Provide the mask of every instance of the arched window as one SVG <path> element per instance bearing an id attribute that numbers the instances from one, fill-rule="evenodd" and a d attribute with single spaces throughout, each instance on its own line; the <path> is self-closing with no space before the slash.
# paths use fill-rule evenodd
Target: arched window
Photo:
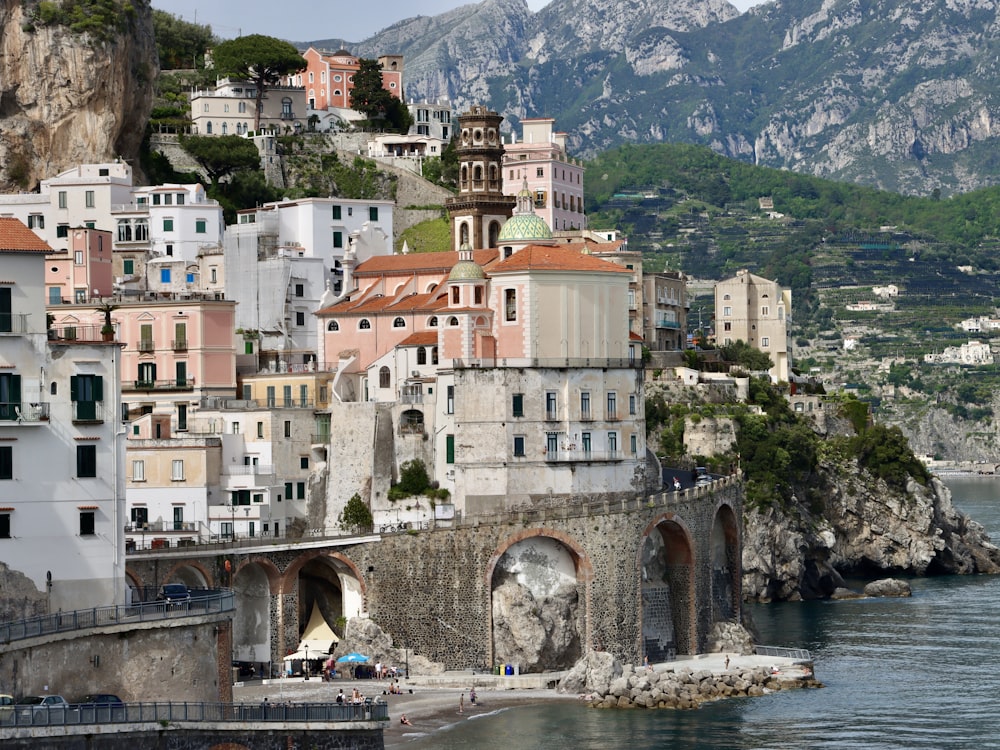
<path id="1" fill-rule="evenodd" d="M 358 326 L 359 330 L 369 330 L 371 327 L 371 322 L 367 319 L 361 319 Z"/>
<path id="2" fill-rule="evenodd" d="M 211 121 L 206 124 L 206 134 L 210 136 L 213 132 L 212 125 Z"/>
<path id="3" fill-rule="evenodd" d="M 438 365 L 438 346 L 433 346 L 431 350 L 431 365 Z"/>
<path id="4" fill-rule="evenodd" d="M 393 328 L 405 328 L 405 322 L 404 318 L 400 317 L 396 317 L 393 322 Z"/>
<path id="5" fill-rule="evenodd" d="M 418 365 L 426 365 L 427 361 L 426 349 L 423 347 L 419 347 L 417 351 L 417 355 L 416 360 Z"/>
<path id="6" fill-rule="evenodd" d="M 477 285 L 474 289 L 474 294 L 475 304 L 480 305 L 483 301 L 483 287 Z"/>
<path id="7" fill-rule="evenodd" d="M 483 179 L 482 166 L 477 164 L 474 168 L 473 173 L 473 180 L 475 184 L 481 183 Z"/>
<path id="8" fill-rule="evenodd" d="M 339 323 L 335 320 L 331 320 L 328 324 L 327 331 L 339 331 Z"/>
<path id="9" fill-rule="evenodd" d="M 379 371 L 379 388 L 389 388 L 391 376 L 390 375 L 390 369 L 386 366 L 382 366 Z"/>
<path id="10" fill-rule="evenodd" d="M 517 321 L 517 299 L 516 290 L 512 289 L 504 289 L 504 301 L 505 321 Z"/>
<path id="11" fill-rule="evenodd" d="M 469 228 L 467 223 L 462 223 L 460 227 L 460 231 L 459 235 L 460 245 L 465 245 L 469 243 Z"/>
<path id="12" fill-rule="evenodd" d="M 437 327 L 438 325 L 438 320 L 437 316 L 431 316 L 431 317 L 428 321 L 428 327 Z"/>
<path id="13" fill-rule="evenodd" d="M 489 235 L 489 247 L 493 248 L 497 247 L 501 227 L 499 222 L 490 222 L 488 233 Z"/>
<path id="14" fill-rule="evenodd" d="M 452 316 L 448 321 L 448 325 L 452 327 L 457 327 L 459 324 L 457 317 Z"/>
<path id="15" fill-rule="evenodd" d="M 723 300 L 730 300 L 731 298 L 732 297 L 728 294 L 726 294 L 723 296 Z"/>
<path id="16" fill-rule="evenodd" d="M 460 289 L 456 286 L 452 287 L 451 294 L 451 300 L 453 304 L 460 304 Z"/>
<path id="17" fill-rule="evenodd" d="M 224 122 L 223 122 L 221 126 L 221 134 L 224 136 L 228 134 L 228 123 Z"/>
<path id="18" fill-rule="evenodd" d="M 238 106 L 238 112 L 241 113 L 246 113 L 247 110 L 245 102 L 241 101 Z"/>

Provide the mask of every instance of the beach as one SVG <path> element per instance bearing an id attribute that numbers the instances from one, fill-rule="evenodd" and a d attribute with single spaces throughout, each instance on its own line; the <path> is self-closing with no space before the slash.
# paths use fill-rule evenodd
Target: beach
<path id="1" fill-rule="evenodd" d="M 409 684 L 405 679 L 399 681 L 403 694 L 382 694 L 390 688 L 388 680 L 367 680 L 335 679 L 327 682 L 317 679 L 290 678 L 282 680 L 257 680 L 234 684 L 234 702 L 258 704 L 266 698 L 270 702 L 288 702 L 305 703 L 334 701 L 340 689 L 349 699 L 355 687 L 367 697 L 383 700 L 389 705 L 390 720 L 384 731 L 385 748 L 404 747 L 407 743 L 458 723 L 516 706 L 554 700 L 577 701 L 579 697 L 560 694 L 552 689 L 501 689 L 476 686 L 477 703 L 472 705 L 468 687 L 450 687 L 421 685 L 419 680 Z M 400 724 L 400 717 L 405 714 L 412 726 Z M 463 711 L 459 714 L 459 701 L 464 696 Z"/>

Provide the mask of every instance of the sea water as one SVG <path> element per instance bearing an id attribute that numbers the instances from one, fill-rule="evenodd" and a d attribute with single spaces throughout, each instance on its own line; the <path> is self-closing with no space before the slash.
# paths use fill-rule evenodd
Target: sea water
<path id="1" fill-rule="evenodd" d="M 815 660 L 817 678 L 826 685 L 823 689 L 786 691 L 761 697 L 722 701 L 691 711 L 655 710 L 593 710 L 572 702 L 547 702 L 481 715 L 407 744 L 415 750 L 470 748 L 481 750 L 546 750 L 569 747 L 578 750 L 694 748 L 701 750 L 727 750 L 769 748 L 826 748 L 868 750 L 888 748 L 1000 748 L 1000 716 L 995 705 L 1000 688 L 1000 576 L 953 576 L 911 580 L 913 598 L 784 603 L 750 606 L 764 643 L 810 649 Z M 994 542 L 1000 542 L 1000 478 L 945 477 L 956 505 L 986 527 Z"/>

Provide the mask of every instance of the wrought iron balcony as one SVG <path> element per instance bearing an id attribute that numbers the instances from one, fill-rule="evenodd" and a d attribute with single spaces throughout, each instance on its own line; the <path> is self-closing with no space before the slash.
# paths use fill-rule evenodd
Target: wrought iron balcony
<path id="1" fill-rule="evenodd" d="M 124 382 L 122 387 L 123 391 L 140 391 L 163 390 L 185 390 L 194 388 L 195 379 L 191 377 L 178 378 L 159 380 L 152 380 L 140 379 L 128 382 Z"/>
<path id="2" fill-rule="evenodd" d="M 139 352 L 155 352 L 155 347 L 154 343 L 152 339 L 142 339 L 137 343 L 136 347 Z"/>
<path id="3" fill-rule="evenodd" d="M 50 404 L 45 402 L 35 403 L 22 403 L 0 402 L 0 421 L 5 421 L 19 423 L 35 424 L 49 420 L 49 410 Z"/>
<path id="4" fill-rule="evenodd" d="M 172 347 L 174 351 L 188 351 L 188 342 L 186 338 L 182 339 L 176 339 L 172 341 Z"/>

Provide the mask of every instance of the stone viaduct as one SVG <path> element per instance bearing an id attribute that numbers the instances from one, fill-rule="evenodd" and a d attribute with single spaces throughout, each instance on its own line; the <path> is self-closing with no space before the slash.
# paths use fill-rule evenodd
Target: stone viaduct
<path id="1" fill-rule="evenodd" d="M 573 601 L 567 616 L 575 644 L 555 656 L 555 667 L 567 669 L 586 648 L 605 649 L 626 662 L 639 663 L 646 654 L 653 661 L 705 651 L 713 624 L 741 620 L 741 539 L 743 486 L 736 478 L 725 478 L 705 488 L 463 519 L 451 527 L 347 539 L 293 540 L 219 550 L 188 548 L 129 555 L 127 569 L 132 585 L 157 585 L 174 580 L 207 587 L 232 585 L 235 591 L 234 659 L 275 663 L 298 647 L 301 634 L 315 608 L 334 629 L 352 616 L 367 616 L 393 638 L 394 646 L 445 664 L 450 669 L 492 665 L 505 657 L 497 647 L 497 590 L 504 581 L 516 580 L 540 602 L 558 588 Z"/>

